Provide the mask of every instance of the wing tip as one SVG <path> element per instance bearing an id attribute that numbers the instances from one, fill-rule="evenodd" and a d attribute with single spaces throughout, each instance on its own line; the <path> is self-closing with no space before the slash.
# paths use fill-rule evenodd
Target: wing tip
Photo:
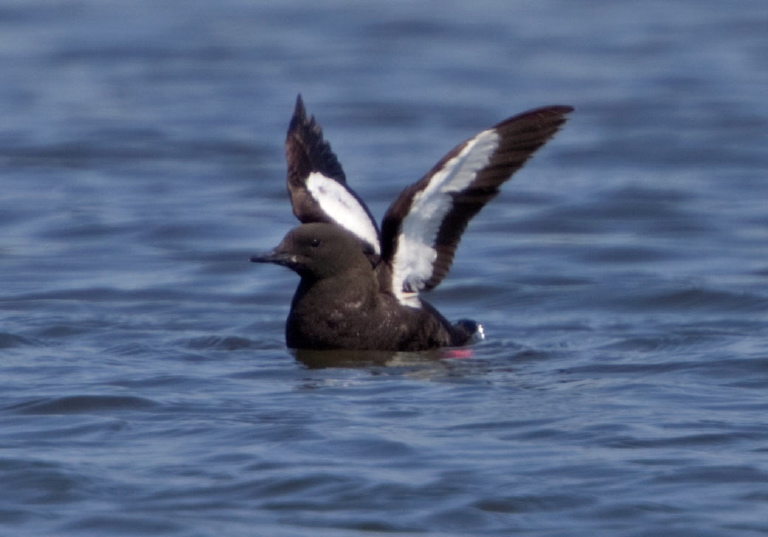
<path id="1" fill-rule="evenodd" d="M 299 93 L 296 98 L 294 110 L 288 129 L 289 139 L 293 133 L 300 133 L 304 130 L 314 131 L 317 134 L 319 134 L 322 140 L 322 134 L 317 132 L 319 129 L 313 116 L 308 118 L 301 93 Z"/>
<path id="2" fill-rule="evenodd" d="M 499 130 L 516 123 L 526 123 L 525 120 L 540 120 L 547 123 L 554 123 L 559 126 L 569 119 L 565 116 L 574 112 L 575 108 L 569 105 L 548 105 L 534 108 L 508 118 L 494 125 L 491 129 Z"/>
<path id="3" fill-rule="evenodd" d="M 306 119 L 306 111 L 301 93 L 298 93 L 296 98 L 294 110 L 293 117 L 297 119 Z"/>
<path id="4" fill-rule="evenodd" d="M 543 108 L 547 108 L 551 109 L 556 112 L 563 114 L 567 114 L 571 113 L 575 111 L 575 107 L 574 107 L 570 105 L 550 105 L 546 107 Z"/>
<path id="5" fill-rule="evenodd" d="M 568 105 L 549 105 L 534 110 L 535 113 L 552 119 L 557 124 L 558 128 L 569 119 L 567 116 L 575 111 L 575 107 Z"/>
<path id="6" fill-rule="evenodd" d="M 522 114 L 523 115 L 530 113 L 541 113 L 554 114 L 565 115 L 573 112 L 576 110 L 573 106 L 561 104 L 552 104 L 554 105 L 549 105 L 537 107 Z"/>

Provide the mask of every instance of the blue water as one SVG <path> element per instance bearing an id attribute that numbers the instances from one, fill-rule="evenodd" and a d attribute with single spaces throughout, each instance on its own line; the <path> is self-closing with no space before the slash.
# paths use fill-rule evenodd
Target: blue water
<path id="1" fill-rule="evenodd" d="M 764 0 L 706 1 L 369 2 L 135 1 L 65 0 L 0 3 L 0 536 L 342 536 L 378 534 L 460 536 L 768 536 L 768 5 Z M 453 144 L 506 117 L 541 104 L 570 104 L 578 109 L 564 130 L 532 160 L 469 227 L 450 275 L 429 298 L 449 318 L 471 317 L 483 323 L 489 339 L 465 356 L 334 353 L 294 355 L 283 347 L 283 325 L 297 277 L 284 268 L 248 264 L 250 254 L 273 246 L 294 223 L 284 187 L 283 139 L 297 92 L 323 126 L 355 188 L 379 218 L 401 188 L 422 176 Z"/>

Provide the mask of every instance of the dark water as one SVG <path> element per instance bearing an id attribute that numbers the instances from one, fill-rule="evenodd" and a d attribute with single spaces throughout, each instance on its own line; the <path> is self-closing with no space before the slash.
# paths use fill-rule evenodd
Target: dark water
<path id="1" fill-rule="evenodd" d="M 353 2 L 139 2 L 65 1 L 0 3 L 0 535 L 346 536 L 350 535 L 727 536 L 768 535 L 768 6 L 763 0 L 721 1 Z M 466 355 L 292 355 L 283 347 L 282 326 L 297 277 L 285 270 L 248 264 L 249 254 L 274 245 L 294 223 L 284 191 L 283 136 L 298 91 L 325 128 L 352 182 L 378 217 L 401 188 L 416 179 L 454 144 L 507 116 L 534 106 L 561 103 L 577 107 L 573 120 L 470 226 L 450 276 L 430 298 L 449 318 L 470 317 L 483 322 L 490 339 Z"/>

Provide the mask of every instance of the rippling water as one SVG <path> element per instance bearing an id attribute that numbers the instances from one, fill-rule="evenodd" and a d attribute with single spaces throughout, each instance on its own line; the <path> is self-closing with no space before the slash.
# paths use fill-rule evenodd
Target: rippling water
<path id="1" fill-rule="evenodd" d="M 764 1 L 567 2 L 287 2 L 80 2 L 6 2 L 0 5 L 0 447 L 0 532 L 4 535 L 272 535 L 584 535 L 747 536 L 768 534 L 768 155 L 767 151 L 768 11 Z M 449 318 L 468 317 L 482 321 L 490 338 L 467 354 L 297 353 L 286 351 L 281 330 L 297 277 L 285 270 L 248 264 L 249 254 L 274 245 L 294 223 L 285 193 L 282 142 L 298 91 L 323 125 L 352 183 L 378 217 L 403 186 L 415 180 L 455 143 L 508 116 L 541 104 L 574 104 L 573 120 L 469 227 L 450 276 L 430 298 Z"/>

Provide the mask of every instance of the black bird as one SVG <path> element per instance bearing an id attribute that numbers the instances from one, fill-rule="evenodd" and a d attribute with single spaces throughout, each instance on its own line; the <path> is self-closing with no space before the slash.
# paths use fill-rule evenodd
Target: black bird
<path id="1" fill-rule="evenodd" d="M 288 130 L 286 143 L 287 183 L 294 214 L 303 224 L 292 230 L 273 251 L 251 257 L 252 262 L 267 262 L 286 266 L 299 274 L 301 280 L 292 301 L 286 327 L 286 344 L 293 349 L 336 349 L 416 351 L 449 346 L 461 346 L 484 337 L 481 325 L 464 319 L 453 325 L 418 295 L 437 286 L 448 273 L 460 238 L 470 219 L 499 192 L 499 188 L 538 149 L 559 130 L 572 106 L 550 106 L 534 109 L 505 120 L 456 146 L 417 182 L 404 189 L 386 211 L 380 231 L 363 200 L 347 185 L 345 175 L 314 117 L 308 117 L 299 94 Z"/>

